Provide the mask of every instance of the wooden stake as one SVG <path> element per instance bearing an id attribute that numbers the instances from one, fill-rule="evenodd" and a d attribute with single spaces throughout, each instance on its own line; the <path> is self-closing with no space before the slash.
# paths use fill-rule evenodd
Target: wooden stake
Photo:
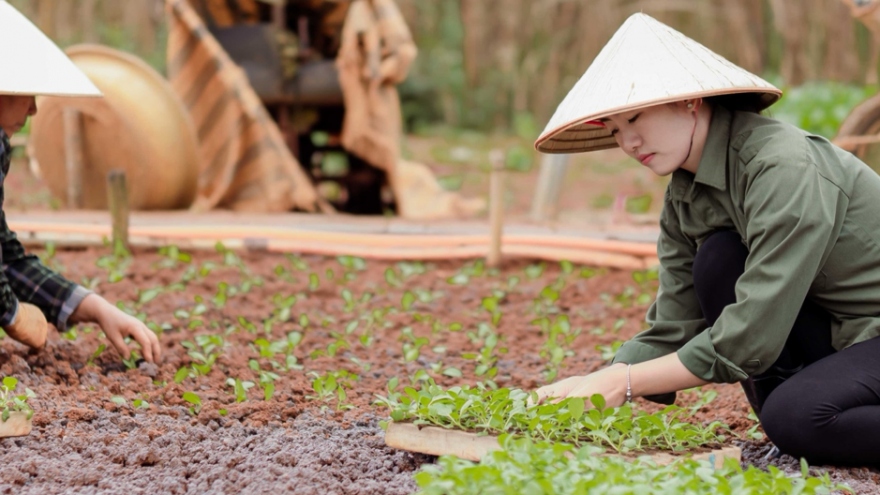
<path id="1" fill-rule="evenodd" d="M 65 108 L 63 114 L 65 157 L 65 167 L 67 182 L 67 193 L 66 201 L 68 209 L 78 209 L 82 207 L 82 180 L 83 156 L 82 120 L 80 112 L 74 108 Z"/>
<path id="2" fill-rule="evenodd" d="M 569 155 L 563 154 L 547 154 L 543 156 L 530 213 L 531 218 L 537 222 L 555 219 L 558 211 L 558 203 L 561 195 L 563 182 L 568 168 Z"/>
<path id="3" fill-rule="evenodd" d="M 487 257 L 487 266 L 491 268 L 496 268 L 500 265 L 502 256 L 503 213 L 504 179 L 504 153 L 500 150 L 495 149 L 490 152 L 490 157 L 491 167 L 489 201 L 490 205 L 490 242 L 489 251 Z"/>
<path id="4" fill-rule="evenodd" d="M 108 185 L 108 205 L 111 213 L 112 223 L 112 239 L 114 252 L 118 252 L 122 249 L 128 250 L 129 246 L 129 208 L 126 184 L 126 180 L 125 171 L 118 169 L 114 169 L 109 172 L 107 177 Z"/>

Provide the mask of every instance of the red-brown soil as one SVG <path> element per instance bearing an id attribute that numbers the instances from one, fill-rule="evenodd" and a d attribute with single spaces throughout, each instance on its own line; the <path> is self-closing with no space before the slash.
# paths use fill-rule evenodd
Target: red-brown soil
<path id="1" fill-rule="evenodd" d="M 565 313 L 580 333 L 569 348 L 575 352 L 563 362 L 559 376 L 587 373 L 606 365 L 597 345 L 609 345 L 639 332 L 656 283 L 637 283 L 631 272 L 600 270 L 564 274 L 559 264 L 547 262 L 539 275 L 534 262 L 509 261 L 499 273 L 475 273 L 474 263 L 400 264 L 368 261 L 364 270 L 349 270 L 349 280 L 343 279 L 344 268 L 338 259 L 313 257 L 296 258 L 264 253 L 239 253 L 241 263 L 219 253 L 193 253 L 194 261 L 167 267 L 169 258 L 154 251 L 136 251 L 119 282 L 109 283 L 106 265 L 109 249 L 63 250 L 48 261 L 73 281 L 96 283 L 96 290 L 109 299 L 146 314 L 149 322 L 162 326 L 163 362 L 128 370 L 112 348 L 93 356 L 104 341 L 95 327 L 81 326 L 65 337 L 51 331 L 49 346 L 34 355 L 9 339 L 0 340 L 0 375 L 13 375 L 36 393 L 34 430 L 29 437 L 0 440 L 0 492 L 5 493 L 365 493 L 410 493 L 417 489 L 410 475 L 431 458 L 385 448 L 379 422 L 387 412 L 371 404 L 393 376 L 406 386 L 416 371 L 423 369 L 442 386 L 476 382 L 475 362 L 461 355 L 482 348 L 476 327 L 491 320 L 481 300 L 501 289 L 499 336 L 496 384 L 529 389 L 542 385 L 547 358 L 540 356 L 545 338 L 534 321 L 539 293 L 561 277 L 566 281 L 555 304 L 543 304 L 544 310 Z M 226 379 L 259 382 L 254 366 L 272 371 L 268 358 L 260 357 L 256 339 L 281 340 L 292 331 L 304 336 L 292 352 L 303 369 L 279 370 L 273 397 L 266 402 L 259 384 L 250 389 L 240 403 Z M 699 421 L 722 420 L 741 436 L 752 427 L 747 403 L 737 385 L 707 386 L 719 395 L 696 414 Z M 194 363 L 183 343 L 204 335 L 222 336 L 226 344 L 209 373 L 174 383 L 175 372 Z M 323 374 L 342 370 L 354 374 L 342 409 L 337 411 L 337 400 L 313 399 L 312 372 Z M 872 493 L 878 480 L 876 471 L 830 469 L 836 479 L 850 483 L 862 493 Z M 768 447 L 761 442 L 728 439 L 745 447 L 745 462 L 760 463 Z M 280 312 L 281 300 L 298 294 L 288 320 L 265 327 L 263 321 Z M 402 362 L 410 329 L 413 337 L 430 339 L 412 362 Z M 182 398 L 184 392 L 196 392 L 203 402 L 197 415 Z M 407 290 L 424 296 L 406 311 L 400 305 Z M 795 461 L 784 457 L 771 462 L 793 472 L 800 470 Z M 695 404 L 698 393 L 679 393 L 679 405 Z M 190 265 L 206 270 L 179 286 Z M 470 270 L 468 283 L 453 285 L 447 279 Z M 368 326 L 366 317 L 385 308 L 388 312 Z M 461 370 L 462 378 L 444 376 L 441 372 L 451 367 Z M 225 305 L 216 297 L 223 282 L 227 284 Z M 142 304 L 156 287 L 171 287 Z M 359 318 L 361 323 L 345 338 L 347 325 Z M 397 278 L 386 279 L 387 268 L 395 268 Z M 310 286 L 310 273 L 318 276 L 318 287 Z M 342 291 L 350 291 L 354 302 L 347 303 Z M 449 331 L 451 323 L 461 323 L 461 331 Z M 206 311 L 188 320 L 182 312 L 196 313 Z"/>

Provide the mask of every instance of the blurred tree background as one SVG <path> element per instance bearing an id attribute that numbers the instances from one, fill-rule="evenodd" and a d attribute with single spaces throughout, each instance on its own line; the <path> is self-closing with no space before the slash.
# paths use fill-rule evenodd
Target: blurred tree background
<path id="1" fill-rule="evenodd" d="M 784 87 L 789 94 L 772 112 L 825 136 L 833 132 L 852 106 L 876 90 L 864 84 L 869 73 L 877 74 L 877 67 L 868 67 L 870 36 L 866 28 L 852 18 L 842 0 L 396 0 L 410 26 L 420 52 L 409 78 L 401 88 L 409 130 L 436 125 L 534 136 L 575 81 L 622 22 L 633 12 L 644 12 L 672 26 L 743 67 Z M 163 72 L 165 29 L 163 0 L 9 0 L 62 46 L 86 41 L 103 43 L 133 52 Z"/>

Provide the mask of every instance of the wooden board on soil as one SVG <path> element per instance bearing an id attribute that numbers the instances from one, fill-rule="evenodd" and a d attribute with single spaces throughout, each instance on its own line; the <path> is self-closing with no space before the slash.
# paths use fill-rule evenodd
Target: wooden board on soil
<path id="1" fill-rule="evenodd" d="M 389 447 L 431 455 L 454 455 L 460 458 L 478 462 L 483 455 L 500 448 L 497 436 L 485 435 L 431 426 L 419 427 L 410 423 L 398 423 L 390 422 L 385 434 L 385 442 Z M 726 446 L 722 448 L 704 452 L 694 453 L 691 457 L 697 460 L 710 460 L 719 469 L 728 457 L 741 461 L 741 451 L 739 447 Z M 668 464 L 676 459 L 689 454 L 688 452 L 661 452 L 649 455 L 657 464 Z M 625 457 L 634 457 L 647 455 L 642 453 L 630 453 Z"/>
<path id="2" fill-rule="evenodd" d="M 32 420 L 27 418 L 27 413 L 23 412 L 11 412 L 9 418 L 4 422 L 0 420 L 0 438 L 26 436 L 32 431 Z"/>

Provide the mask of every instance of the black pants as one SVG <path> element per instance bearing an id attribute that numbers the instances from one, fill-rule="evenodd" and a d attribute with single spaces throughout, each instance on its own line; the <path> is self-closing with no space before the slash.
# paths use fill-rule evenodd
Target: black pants
<path id="1" fill-rule="evenodd" d="M 803 457 L 813 464 L 880 466 L 880 338 L 871 339 L 838 352 L 831 345 L 830 316 L 820 307 L 807 299 L 798 315 L 781 354 L 769 370 L 742 383 L 768 437 L 783 452 L 796 457 Z M 718 232 L 705 241 L 695 257 L 693 269 L 694 284 L 702 311 L 709 325 L 714 324 L 724 307 L 736 301 L 734 288 L 737 280 L 742 274 L 748 253 L 736 232 Z M 756 322 L 755 331 L 761 331 L 760 322 Z"/>

